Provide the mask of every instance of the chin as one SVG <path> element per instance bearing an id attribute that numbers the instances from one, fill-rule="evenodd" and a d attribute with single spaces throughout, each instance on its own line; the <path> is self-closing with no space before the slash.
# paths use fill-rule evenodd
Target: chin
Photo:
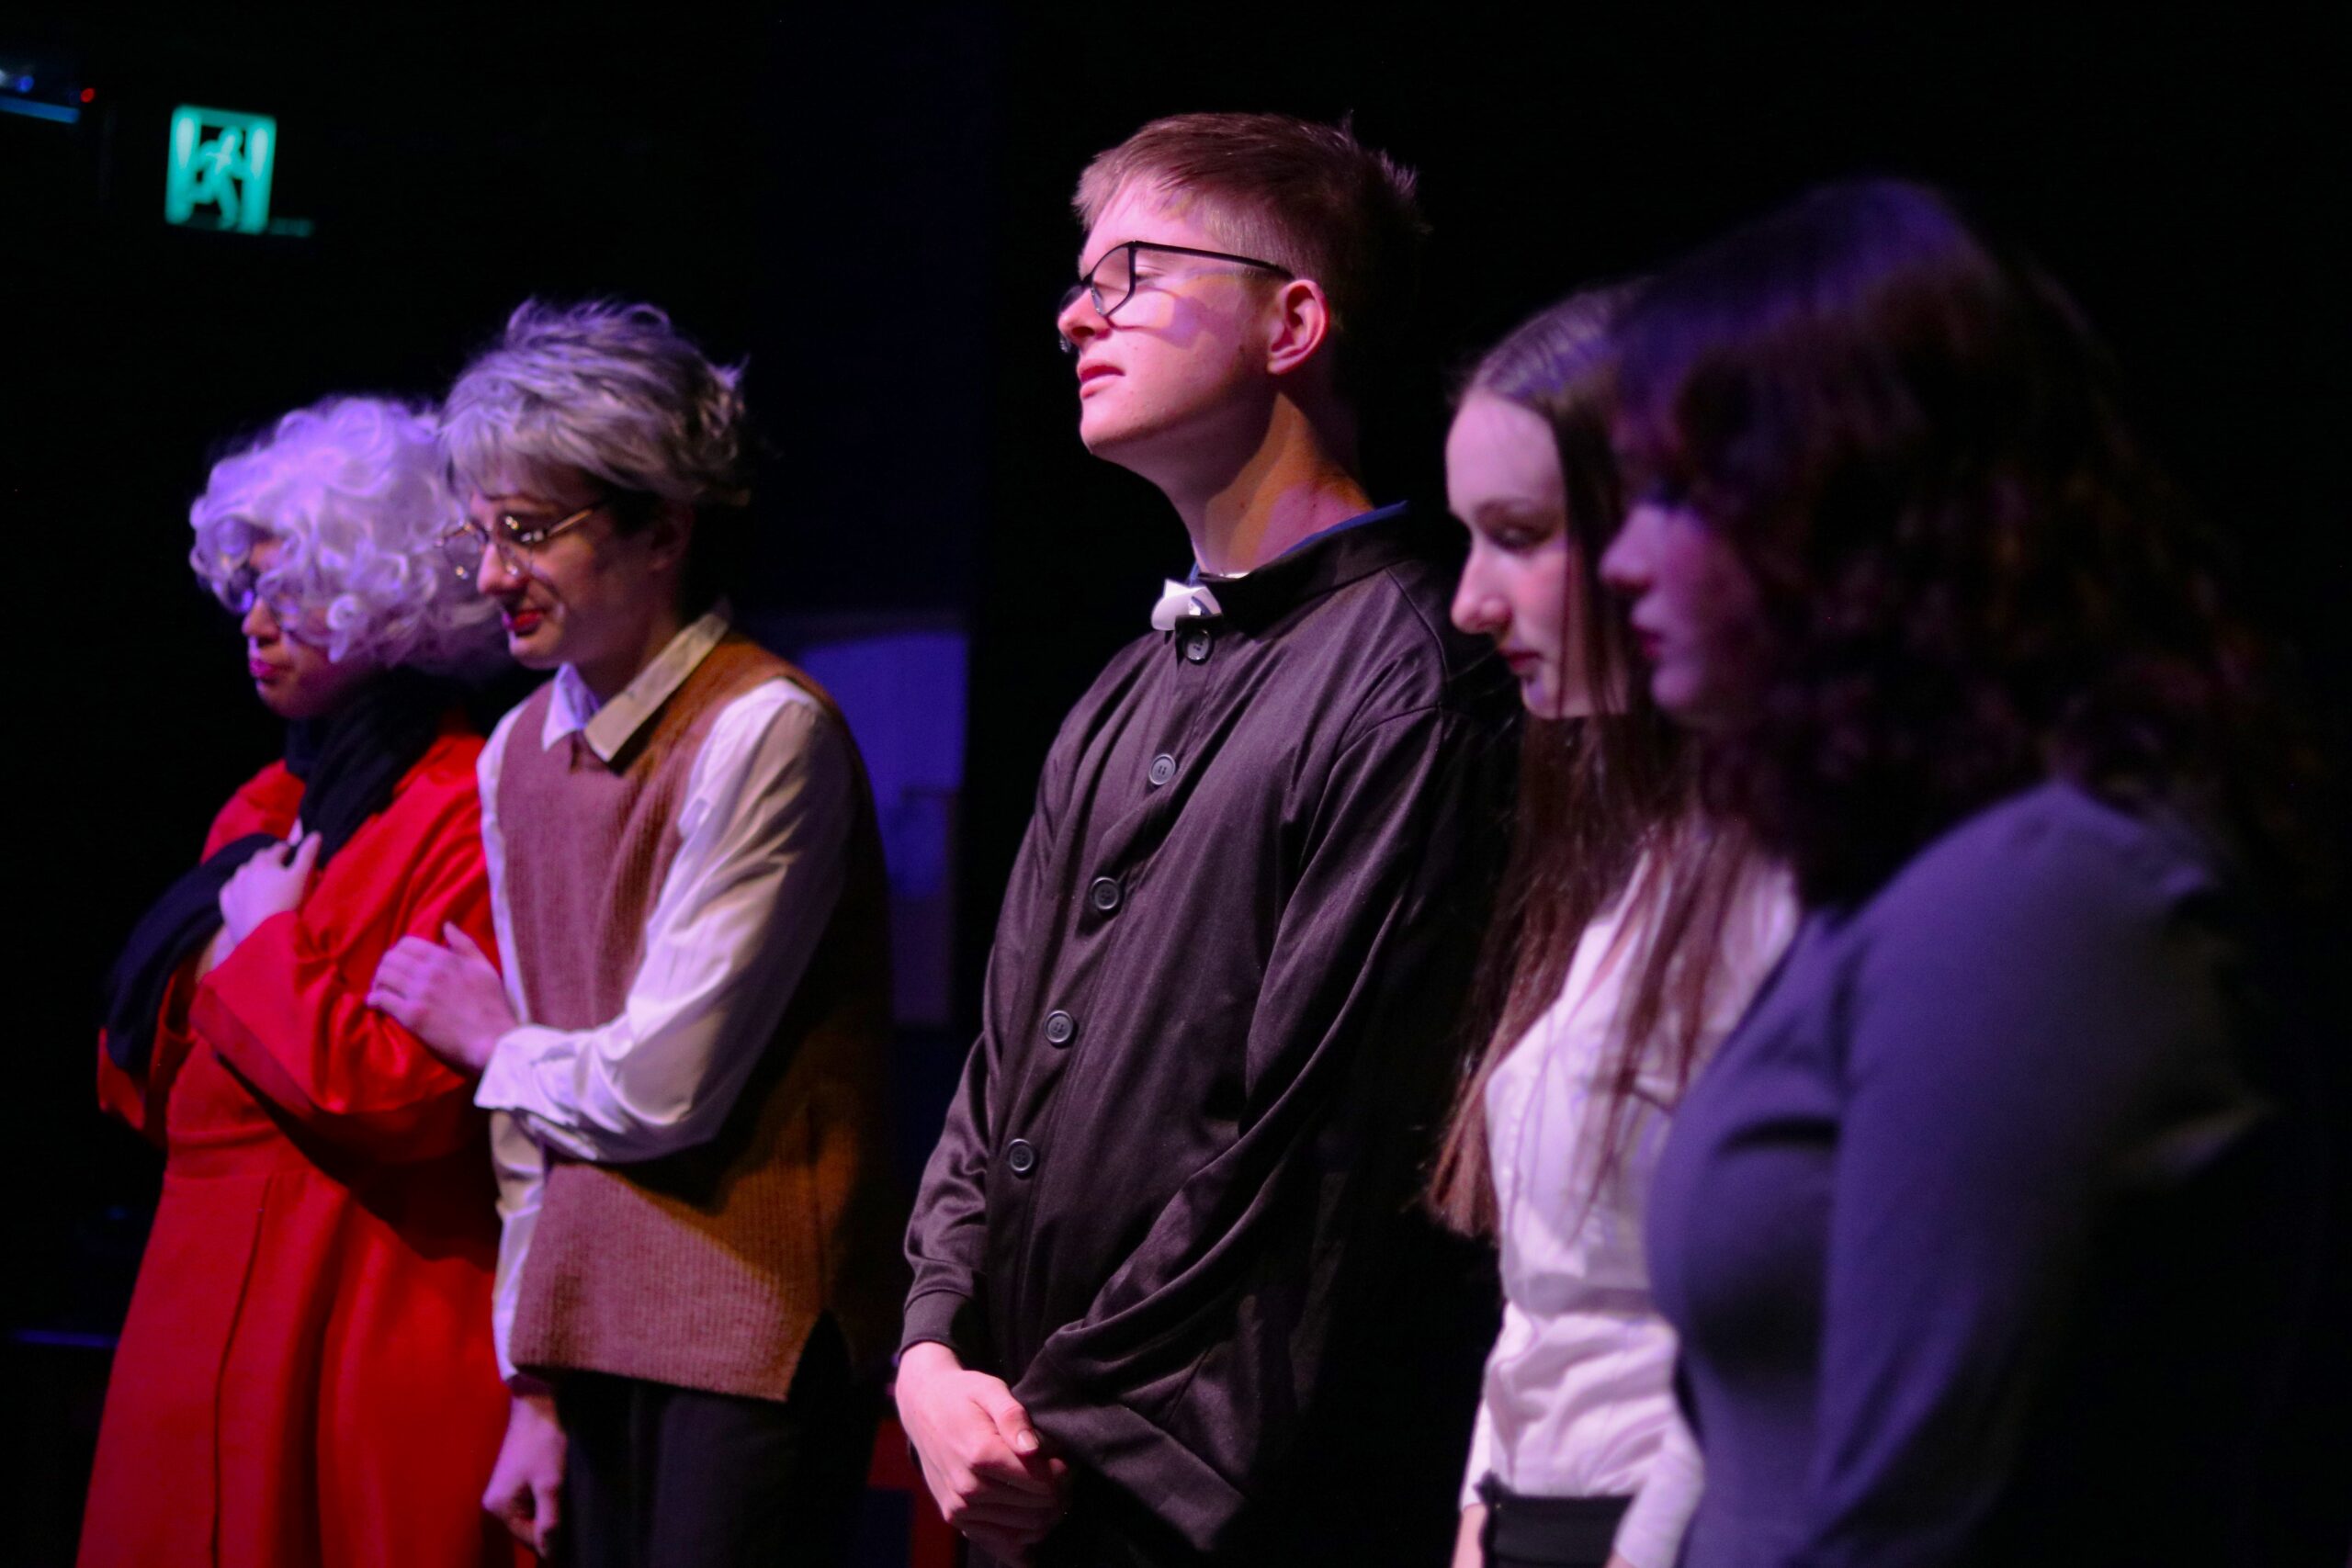
<path id="1" fill-rule="evenodd" d="M 1090 417 L 1094 411 L 1082 409 L 1079 427 L 1080 439 L 1091 455 L 1106 457 L 1129 435 L 1122 431 L 1116 420 L 1106 416 Z"/>
<path id="2" fill-rule="evenodd" d="M 1723 728 L 1724 707 L 1720 700 L 1692 683 L 1661 676 L 1652 681 L 1651 692 L 1657 707 L 1678 725 L 1690 730 L 1713 730 Z"/>
<path id="3" fill-rule="evenodd" d="M 264 689 L 257 693 L 264 706 L 277 718 L 290 722 L 297 722 L 322 716 L 329 710 L 318 702 L 310 699 L 300 693 Z"/>
<path id="4" fill-rule="evenodd" d="M 1081 404 L 1079 431 L 1081 441 L 1093 455 L 1117 460 L 1140 456 L 1139 448 L 1147 448 L 1158 438 L 1166 434 L 1176 423 L 1164 409 L 1123 410 L 1121 394 L 1130 389 L 1116 387 Z"/>

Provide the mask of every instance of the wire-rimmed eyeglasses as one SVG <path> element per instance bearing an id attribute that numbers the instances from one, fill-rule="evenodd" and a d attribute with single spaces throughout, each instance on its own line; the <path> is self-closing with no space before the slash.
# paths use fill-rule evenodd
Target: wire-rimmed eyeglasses
<path id="1" fill-rule="evenodd" d="M 574 526 L 608 504 L 612 498 L 608 495 L 551 524 L 504 513 L 497 514 L 489 529 L 469 517 L 443 532 L 439 539 L 441 551 L 449 567 L 460 580 L 471 580 L 478 572 L 485 547 L 495 547 L 502 562 L 511 573 L 523 574 L 528 555 L 553 536 Z"/>
<path id="2" fill-rule="evenodd" d="M 1145 251 L 1223 262 L 1272 273 L 1286 280 L 1296 277 L 1295 272 L 1281 264 L 1224 252 L 1143 241 L 1130 241 L 1114 246 L 1100 257 L 1091 270 L 1063 291 L 1056 311 L 1057 319 L 1082 295 L 1088 296 L 1096 313 L 1108 321 L 1134 296 L 1137 278 L 1136 254 Z M 1076 353 L 1076 344 L 1065 334 L 1058 339 L 1065 352 Z"/>
<path id="3" fill-rule="evenodd" d="M 280 629 L 291 635 L 308 627 L 306 601 L 299 594 L 277 585 L 273 580 L 276 574 L 261 570 L 248 560 L 240 559 L 215 585 L 215 596 L 226 610 L 242 620 L 259 604 L 266 608 Z"/>

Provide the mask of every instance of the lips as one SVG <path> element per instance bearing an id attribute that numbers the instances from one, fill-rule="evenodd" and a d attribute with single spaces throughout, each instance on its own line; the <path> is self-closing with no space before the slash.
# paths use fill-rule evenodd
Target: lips
<path id="1" fill-rule="evenodd" d="M 257 681 L 266 681 L 273 678 L 281 672 L 279 666 L 271 661 L 256 658 L 248 658 L 248 671 L 252 678 Z"/>
<path id="2" fill-rule="evenodd" d="M 541 625 L 544 617 L 541 612 L 528 607 L 503 611 L 502 620 L 505 632 L 511 637 L 526 637 Z"/>
<path id="3" fill-rule="evenodd" d="M 1121 374 L 1116 368 L 1104 364 L 1081 365 L 1078 371 L 1077 378 L 1080 395 L 1084 396 L 1091 387 L 1105 379 Z"/>

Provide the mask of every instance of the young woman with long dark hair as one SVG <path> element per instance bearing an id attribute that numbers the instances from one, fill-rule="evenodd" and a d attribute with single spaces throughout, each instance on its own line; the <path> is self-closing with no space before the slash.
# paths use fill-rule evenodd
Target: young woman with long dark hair
<path id="1" fill-rule="evenodd" d="M 1657 1300 L 1677 1328 L 1708 1482 L 1684 1559 L 1690 1564 L 2280 1562 L 2277 1422 L 2314 1329 L 2311 1309 L 2325 1255 L 2323 1151 L 2290 953 L 2327 867 L 2315 765 L 2277 696 L 2277 664 L 2229 609 L 2215 549 L 2120 414 L 2110 375 L 2074 305 L 2041 271 L 1977 232 L 1933 191 L 1873 182 L 1827 188 L 1700 252 L 1657 279 L 1623 324 L 1619 446 L 1637 502 L 1602 565 L 1650 659 L 1652 694 L 1701 737 L 1710 798 L 1796 874 L 1806 917 L 1779 972 L 1684 1103 L 1657 1170 L 1648 1231 Z"/>
<path id="2" fill-rule="evenodd" d="M 1795 922 L 1792 897 L 1736 831 L 1721 830 L 1700 811 L 1686 750 L 1639 680 L 1618 610 L 1602 601 L 1592 567 L 1623 512 L 1609 436 L 1613 365 L 1608 327 L 1630 295 L 1622 288 L 1577 296 L 1535 316 L 1489 351 L 1467 384 L 1447 445 L 1450 500 L 1472 543 L 1453 615 L 1460 626 L 1494 637 L 1530 708 L 1511 869 L 1485 964 L 1485 983 L 1501 1021 L 1461 1091 L 1432 1187 L 1436 1209 L 1456 1229 L 1494 1238 L 1500 1250 L 1506 1318 L 1487 1370 L 1465 1489 L 1458 1564 L 1612 1563 L 1667 1568 L 1699 1484 L 1694 1454 L 1671 1409 L 1672 1335 L 1650 1309 L 1638 1235 L 1649 1171 L 1669 1111 L 1709 1048 L 1726 1031 Z"/>

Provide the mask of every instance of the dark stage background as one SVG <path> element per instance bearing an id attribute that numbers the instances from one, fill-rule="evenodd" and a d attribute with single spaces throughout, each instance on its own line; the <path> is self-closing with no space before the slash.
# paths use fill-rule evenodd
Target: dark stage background
<path id="1" fill-rule="evenodd" d="M 135 913 L 194 853 L 211 811 L 277 745 L 245 687 L 235 631 L 186 571 L 186 510 L 213 455 L 288 408 L 342 389 L 432 394 L 526 294 L 653 299 L 720 356 L 750 358 L 749 390 L 774 443 L 759 501 L 767 534 L 746 609 L 786 639 L 841 626 L 917 627 L 970 652 L 904 670 L 898 701 L 955 715 L 941 900 L 941 1002 L 904 1043 L 906 1161 L 921 1159 L 969 1032 L 995 904 L 1055 723 L 1114 646 L 1141 631 L 1157 577 L 1188 562 L 1182 533 L 1153 491 L 1083 454 L 1049 314 L 1077 251 L 1066 199 L 1084 158 L 1154 115 L 1192 107 L 1269 107 L 1336 117 L 1419 168 L 1435 236 L 1427 317 L 1432 360 L 1449 366 L 1571 286 L 1636 270 L 1816 179 L 1874 171 L 1942 180 L 2023 234 L 2083 298 L 2136 380 L 2163 447 L 2242 546 L 2265 607 L 2302 639 L 2331 702 L 2346 694 L 2344 232 L 2346 53 L 2342 17 L 1842 6 L 1437 9 L 1410 24 L 1309 6 L 650 8 L 626 25 L 578 7 L 537 24 L 495 6 L 428 4 L 334 14 L 108 17 L 105 6 L 0 11 L 0 64 L 20 55 L 92 92 L 76 124 L 0 114 L 0 477 L 16 570 L 14 1090 L 0 1100 L 7 1190 L 0 1418 L 9 1434 L 0 1562 L 60 1562 L 69 1550 L 106 1359 L 153 1195 L 157 1161 L 91 1108 L 91 1005 L 97 977 Z M 273 208 L 313 225 L 308 237 L 191 232 L 162 222 L 166 117 L 181 102 L 274 113 L 283 143 Z M 1432 375 L 1372 451 L 1380 490 L 1433 497 L 1442 397 Z"/>

